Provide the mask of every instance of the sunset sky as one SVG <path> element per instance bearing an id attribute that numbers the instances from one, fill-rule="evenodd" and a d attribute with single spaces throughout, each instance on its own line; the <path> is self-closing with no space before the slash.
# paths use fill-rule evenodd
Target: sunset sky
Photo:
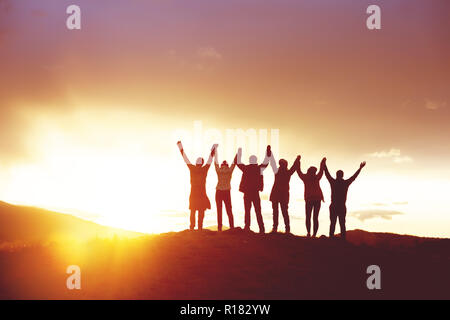
<path id="1" fill-rule="evenodd" d="M 365 159 L 368 165 L 349 191 L 347 228 L 431 236 L 450 237 L 450 165 L 450 0 L 375 1 L 323 0 L 230 0 L 226 1 L 196 0 L 70 0 L 0 0 L 0 200 L 57 210 L 105 224 L 146 232 L 159 232 L 187 229 L 188 222 L 189 173 L 178 152 L 176 141 L 181 139 L 192 162 L 198 156 L 206 157 L 212 143 L 219 142 L 219 156 L 231 161 L 237 147 L 243 146 L 245 159 L 254 152 L 262 160 L 265 141 L 259 130 L 268 132 L 267 142 L 273 143 L 276 158 L 285 157 L 290 163 L 301 153 L 303 169 L 318 163 L 326 155 L 331 172 L 342 168 L 348 178 Z M 305 235 L 303 186 L 297 176 L 292 178 L 290 212 L 293 233 Z M 243 226 L 243 200 L 238 188 L 241 172 L 235 171 L 232 183 L 232 198 L 237 225 Z M 373 31 L 366 29 L 366 7 L 377 3 L 382 9 L 382 29 Z M 66 29 L 66 9 L 71 3 L 81 6 L 82 30 Z M 330 187 L 324 177 L 321 183 L 326 199 L 320 214 L 320 234 L 328 234 Z M 265 173 L 263 209 L 266 225 L 271 226 L 271 205 L 268 199 L 274 174 L 268 169 Z M 208 175 L 207 192 L 213 206 L 206 214 L 206 225 L 215 225 L 214 189 L 217 179 L 213 168 Z M 226 141 L 226 133 L 256 129 L 258 143 Z M 278 140 L 272 139 L 271 130 L 278 130 Z M 254 214 L 251 226 L 257 227 Z"/>

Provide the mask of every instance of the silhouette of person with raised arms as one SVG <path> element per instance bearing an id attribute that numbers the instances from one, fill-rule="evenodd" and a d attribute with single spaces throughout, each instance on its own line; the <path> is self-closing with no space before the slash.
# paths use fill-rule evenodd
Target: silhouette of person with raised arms
<path id="1" fill-rule="evenodd" d="M 290 222 L 288 213 L 289 197 L 289 185 L 291 177 L 296 170 L 300 160 L 300 156 L 297 157 L 290 169 L 288 169 L 288 164 L 287 160 L 283 159 L 279 159 L 279 166 L 277 166 L 273 153 L 271 151 L 269 145 L 268 152 L 270 159 L 270 164 L 273 170 L 275 177 L 269 200 L 272 202 L 273 214 L 273 226 L 272 233 L 276 233 L 278 228 L 279 214 L 279 207 L 281 207 L 281 211 L 284 219 L 286 233 L 290 233 Z"/>
<path id="2" fill-rule="evenodd" d="M 189 199 L 190 219 L 190 230 L 194 230 L 195 226 L 195 213 L 198 212 L 198 230 L 203 230 L 203 222 L 205 210 L 211 208 L 210 202 L 206 193 L 206 179 L 208 171 L 212 162 L 217 144 L 213 145 L 211 152 L 206 165 L 204 165 L 204 159 L 200 157 L 196 159 L 196 165 L 192 165 L 184 151 L 181 141 L 178 141 L 177 144 L 181 154 L 190 172 L 191 191 Z"/>
<path id="3" fill-rule="evenodd" d="M 307 237 L 311 237 L 311 217 L 313 214 L 313 237 L 317 236 L 319 225 L 318 219 L 321 206 L 321 202 L 325 200 L 320 186 L 320 180 L 322 177 L 324 168 L 323 168 L 325 157 L 321 163 L 320 170 L 318 174 L 316 174 L 317 168 L 312 166 L 308 170 L 306 174 L 302 173 L 300 161 L 297 168 L 297 172 L 299 177 L 304 183 L 304 191 L 305 207 L 306 219 Z"/>
<path id="4" fill-rule="evenodd" d="M 235 157 L 231 166 L 228 165 L 227 161 L 224 160 L 219 167 L 218 153 L 216 149 L 215 154 L 214 161 L 216 173 L 217 173 L 218 181 L 216 188 L 215 200 L 217 209 L 218 231 L 222 231 L 222 205 L 224 203 L 229 222 L 230 229 L 234 229 L 234 222 L 232 210 L 231 197 L 231 192 L 230 194 L 231 186 L 230 181 L 231 183 L 232 174 L 235 168 L 237 161 L 237 154 Z"/>
<path id="5" fill-rule="evenodd" d="M 335 227 L 338 218 L 341 232 L 341 237 L 344 241 L 346 237 L 346 211 L 347 213 L 346 204 L 347 196 L 349 187 L 358 176 L 366 164 L 366 162 L 362 162 L 359 169 L 355 173 L 353 176 L 346 180 L 344 178 L 344 173 L 341 169 L 336 172 L 336 180 L 330 174 L 326 164 L 326 157 L 323 163 L 326 177 L 330 184 L 331 190 L 331 204 L 329 208 L 330 212 L 330 226 L 329 237 L 332 238 L 334 237 Z"/>
<path id="6" fill-rule="evenodd" d="M 261 211 L 261 204 L 259 192 L 263 190 L 263 172 L 267 167 L 269 163 L 269 157 L 267 152 L 271 151 L 268 145 L 265 158 L 262 164 L 257 164 L 257 157 L 253 155 L 249 157 L 249 164 L 247 165 L 242 164 L 241 160 L 242 154 L 242 148 L 238 148 L 237 161 L 237 166 L 242 172 L 242 176 L 239 189 L 244 195 L 245 221 L 245 225 L 244 230 L 249 232 L 251 223 L 251 218 L 250 214 L 252 205 L 253 204 L 255 211 L 260 233 L 265 233 L 264 224 Z"/>

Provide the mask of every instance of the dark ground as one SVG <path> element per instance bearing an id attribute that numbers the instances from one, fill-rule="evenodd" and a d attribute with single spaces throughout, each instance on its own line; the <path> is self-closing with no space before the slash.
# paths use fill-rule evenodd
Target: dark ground
<path id="1" fill-rule="evenodd" d="M 314 239 L 282 234 L 250 234 L 237 230 L 219 233 L 207 230 L 202 232 L 180 232 L 131 239 L 93 240 L 85 244 L 63 244 L 5 247 L 0 251 L 0 298 L 5 299 L 221 299 L 416 299 L 450 299 L 450 239 L 428 239 L 390 234 L 367 233 L 359 230 L 348 232 L 349 243 L 325 238 Z M 66 267 L 73 264 L 81 266 L 81 290 L 67 290 L 66 285 Z M 381 267 L 381 290 L 367 290 L 366 281 L 369 276 L 366 272 L 367 267 L 374 264 Z"/>

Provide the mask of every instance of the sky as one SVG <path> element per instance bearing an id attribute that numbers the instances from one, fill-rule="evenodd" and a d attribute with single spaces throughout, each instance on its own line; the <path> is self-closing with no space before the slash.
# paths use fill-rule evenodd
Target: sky
<path id="1" fill-rule="evenodd" d="M 367 166 L 349 191 L 347 228 L 443 237 L 450 237 L 450 207 L 447 202 L 450 185 L 450 125 L 450 3 L 446 0 L 335 1 L 247 0 L 214 1 L 62 0 L 23 1 L 0 0 L 0 200 L 66 212 L 101 223 L 146 232 L 163 232 L 188 228 L 189 174 L 174 143 L 181 138 L 189 158 L 206 157 L 212 143 L 219 142 L 219 157 L 231 161 L 238 146 L 244 148 L 244 159 L 255 153 L 261 161 L 266 143 L 273 144 L 276 159 L 285 158 L 291 163 L 300 153 L 303 168 L 318 164 L 325 155 L 331 172 L 342 169 L 348 178 L 365 159 Z M 303 186 L 297 177 L 292 178 L 290 212 L 293 233 L 305 234 Z M 237 191 L 241 173 L 236 170 L 232 182 L 232 200 L 237 223 L 243 224 L 242 194 Z M 329 184 L 324 178 L 321 183 L 325 198 L 320 215 L 320 234 L 326 234 L 329 226 Z M 265 188 L 262 194 L 266 226 L 271 226 L 271 206 L 268 200 L 274 174 L 268 169 L 265 173 Z M 382 30 L 368 30 L 366 9 L 372 3 L 381 7 Z M 208 195 L 213 205 L 206 215 L 206 225 L 215 225 L 214 187 L 217 180 L 215 172 L 210 170 L 207 183 Z M 81 7 L 81 30 L 68 30 L 66 9 L 72 3 Z"/>

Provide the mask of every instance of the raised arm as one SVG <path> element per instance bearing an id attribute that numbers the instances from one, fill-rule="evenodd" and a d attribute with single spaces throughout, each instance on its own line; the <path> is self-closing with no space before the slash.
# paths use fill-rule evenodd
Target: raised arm
<path id="1" fill-rule="evenodd" d="M 320 169 L 318 175 L 317 173 L 317 178 L 320 180 L 322 178 L 324 171 L 324 167 L 326 160 L 326 158 L 323 158 L 320 165 Z"/>
<path id="2" fill-rule="evenodd" d="M 241 160 L 242 156 L 242 148 L 239 148 L 236 156 L 236 163 L 239 169 L 242 171 L 244 170 L 245 166 L 246 165 L 242 164 Z"/>
<path id="3" fill-rule="evenodd" d="M 275 174 L 277 174 L 279 167 L 277 165 L 276 160 L 273 153 L 272 153 L 270 149 L 270 153 L 271 153 L 269 157 L 269 161 L 271 166 L 274 173 Z M 266 153 L 267 155 L 267 152 Z"/>
<path id="4" fill-rule="evenodd" d="M 301 170 L 301 156 L 298 156 L 299 159 L 297 169 L 296 167 L 297 171 L 296 169 L 298 175 L 300 179 L 303 179 L 305 175 Z"/>
<path id="5" fill-rule="evenodd" d="M 181 141 L 179 141 L 178 140 L 177 145 L 183 158 L 185 163 L 189 166 L 192 165 L 190 161 L 184 151 Z"/>
<path id="6" fill-rule="evenodd" d="M 366 164 L 366 162 L 365 161 L 360 164 L 360 168 L 356 171 L 354 175 L 347 180 L 348 183 L 350 184 L 357 178 L 360 173 L 362 169 Z"/>
<path id="7" fill-rule="evenodd" d="M 206 166 L 210 166 L 213 160 L 218 144 L 214 144 L 211 149 L 211 151 L 209 157 L 207 161 Z"/>
<path id="8" fill-rule="evenodd" d="M 333 182 L 334 180 L 330 174 L 326 164 L 326 158 L 323 159 L 325 159 L 323 164 L 325 175 L 327 179 L 331 184 L 332 180 Z"/>
<path id="9" fill-rule="evenodd" d="M 216 173 L 219 169 L 219 164 L 218 155 L 218 151 L 216 147 L 214 158 L 214 162 Z"/>
<path id="10" fill-rule="evenodd" d="M 231 171 L 232 172 L 233 172 L 235 168 L 237 163 L 237 159 L 238 155 L 236 154 L 234 158 L 233 162 L 230 167 Z"/>
<path id="11" fill-rule="evenodd" d="M 300 156 L 297 156 L 297 157 L 288 172 L 290 176 L 291 175 L 292 175 L 296 170 L 299 165 L 300 161 Z"/>
<path id="12" fill-rule="evenodd" d="M 268 144 L 266 151 L 265 157 L 263 161 L 260 165 L 261 173 L 266 169 L 269 164 L 270 159 L 272 155 L 271 150 L 270 144 L 269 146 Z"/>

